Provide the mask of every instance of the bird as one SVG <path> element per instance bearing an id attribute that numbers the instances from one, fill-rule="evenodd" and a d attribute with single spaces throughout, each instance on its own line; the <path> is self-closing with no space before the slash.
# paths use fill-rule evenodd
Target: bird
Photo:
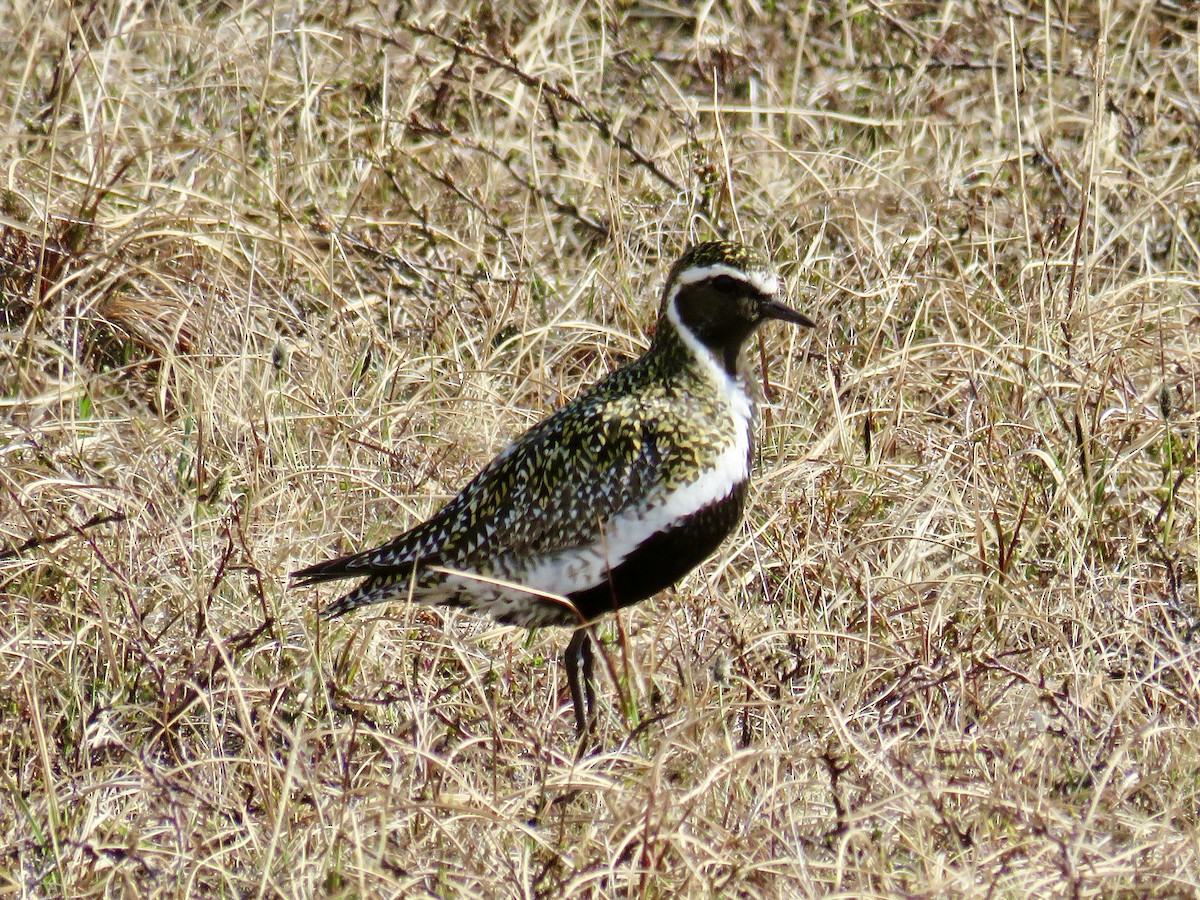
<path id="1" fill-rule="evenodd" d="M 311 565 L 291 574 L 298 587 L 351 578 L 361 583 L 319 612 L 326 620 L 369 605 L 400 601 L 467 609 L 506 624 L 525 627 L 564 626 L 575 629 L 563 657 L 579 738 L 593 730 L 595 719 L 593 624 L 605 615 L 643 601 L 671 586 L 713 554 L 743 519 L 752 464 L 756 385 L 743 356 L 749 337 L 771 319 L 812 329 L 813 319 L 787 305 L 785 286 L 768 258 L 747 244 L 711 240 L 688 247 L 670 269 L 659 304 L 657 324 L 648 348 L 639 358 L 615 370 L 511 442 L 435 514 L 381 546 Z"/>

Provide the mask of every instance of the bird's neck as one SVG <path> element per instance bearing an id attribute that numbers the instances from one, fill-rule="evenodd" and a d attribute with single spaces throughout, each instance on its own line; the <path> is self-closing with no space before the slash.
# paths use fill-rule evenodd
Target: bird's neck
<path id="1" fill-rule="evenodd" d="M 676 315 L 665 315 L 660 318 L 650 352 L 660 357 L 665 363 L 669 362 L 680 368 L 693 369 L 702 372 L 718 381 L 743 381 L 745 374 L 741 358 L 742 340 L 733 341 L 715 346 L 702 340 L 679 321 Z"/>
<path id="2" fill-rule="evenodd" d="M 726 354 L 723 350 L 710 347 L 666 317 L 662 317 L 647 355 L 653 360 L 652 365 L 661 372 L 689 375 L 699 383 L 738 406 L 746 404 L 752 407 L 751 394 L 747 389 L 747 375 L 739 353 Z"/>

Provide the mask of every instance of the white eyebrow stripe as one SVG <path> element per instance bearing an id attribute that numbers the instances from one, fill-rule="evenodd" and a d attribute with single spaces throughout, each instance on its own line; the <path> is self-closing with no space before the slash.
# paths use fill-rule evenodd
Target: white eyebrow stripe
<path id="1" fill-rule="evenodd" d="M 711 265 L 690 267 L 681 272 L 677 280 L 678 285 L 687 285 L 724 275 L 746 283 L 763 295 L 772 296 L 779 292 L 780 282 L 776 275 L 730 267 L 723 264 L 713 264 Z"/>

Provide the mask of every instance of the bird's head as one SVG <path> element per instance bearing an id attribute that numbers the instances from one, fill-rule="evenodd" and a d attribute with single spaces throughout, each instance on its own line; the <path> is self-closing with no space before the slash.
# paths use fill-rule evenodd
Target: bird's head
<path id="1" fill-rule="evenodd" d="M 763 322 L 772 319 L 808 327 L 815 325 L 810 318 L 786 305 L 784 286 L 769 260 L 752 248 L 735 242 L 718 241 L 698 244 L 689 248 L 671 269 L 664 292 L 660 314 L 659 331 L 670 327 L 695 352 L 705 351 L 730 374 L 735 374 L 740 352 L 746 341 Z"/>

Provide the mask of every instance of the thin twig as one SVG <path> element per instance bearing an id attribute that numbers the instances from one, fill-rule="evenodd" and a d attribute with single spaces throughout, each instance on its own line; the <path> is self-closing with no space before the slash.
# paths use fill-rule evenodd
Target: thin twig
<path id="1" fill-rule="evenodd" d="M 96 514 L 87 521 L 68 530 L 50 536 L 30 538 L 21 545 L 0 550 L 0 561 L 5 561 L 17 558 L 28 551 L 57 543 L 70 537 L 80 535 L 86 531 L 106 524 L 124 522 L 127 518 L 125 514 L 121 512 L 107 514 Z"/>
<path id="2" fill-rule="evenodd" d="M 584 100 L 558 83 L 525 71 L 512 60 L 501 59 L 491 53 L 429 28 L 410 22 L 399 25 L 406 31 L 433 39 L 458 52 L 472 57 L 513 76 L 530 88 L 542 99 L 551 115 L 556 117 L 549 100 L 558 100 L 575 110 L 579 120 L 591 125 L 604 139 L 630 156 L 636 164 L 644 168 L 665 186 L 676 193 L 684 193 L 683 186 L 660 168 L 654 161 L 625 137 L 615 131 L 609 119 L 591 110 Z M 396 38 L 375 29 L 362 26 L 349 26 L 348 30 L 359 37 L 377 40 L 405 49 L 410 49 Z"/>

